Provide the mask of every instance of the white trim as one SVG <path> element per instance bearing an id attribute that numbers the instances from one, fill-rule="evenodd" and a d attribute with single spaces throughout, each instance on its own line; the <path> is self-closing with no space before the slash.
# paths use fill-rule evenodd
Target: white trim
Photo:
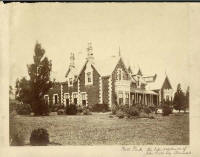
<path id="1" fill-rule="evenodd" d="M 99 102 L 100 104 L 103 103 L 103 95 L 102 82 L 102 77 L 99 77 Z"/>
<path id="2" fill-rule="evenodd" d="M 108 90 L 109 98 L 108 96 L 109 103 L 110 108 L 111 107 L 112 101 L 112 80 L 111 75 L 108 80 L 109 81 L 108 86 L 109 92 Z"/>
<path id="3" fill-rule="evenodd" d="M 78 97 L 77 101 L 78 105 L 81 104 L 80 99 L 80 81 L 78 77 Z"/>
<path id="4" fill-rule="evenodd" d="M 45 95 L 44 96 L 44 100 L 46 96 L 47 98 L 48 96 L 47 102 L 49 106 L 49 95 L 47 94 Z"/>
<path id="5" fill-rule="evenodd" d="M 63 94 L 63 85 L 61 83 L 61 105 L 64 105 Z"/>

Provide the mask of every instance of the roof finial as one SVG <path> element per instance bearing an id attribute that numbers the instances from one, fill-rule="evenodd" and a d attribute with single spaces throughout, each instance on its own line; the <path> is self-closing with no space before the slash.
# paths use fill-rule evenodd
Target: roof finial
<path id="1" fill-rule="evenodd" d="M 92 47 L 92 43 L 90 42 L 88 42 L 88 46 L 87 50 L 88 52 L 92 52 L 93 48 Z"/>
<path id="2" fill-rule="evenodd" d="M 167 73 L 165 68 L 165 74 L 167 77 Z"/>
<path id="3" fill-rule="evenodd" d="M 118 54 L 119 52 L 119 57 L 121 57 L 121 53 L 120 48 L 119 46 L 119 50 Z"/>

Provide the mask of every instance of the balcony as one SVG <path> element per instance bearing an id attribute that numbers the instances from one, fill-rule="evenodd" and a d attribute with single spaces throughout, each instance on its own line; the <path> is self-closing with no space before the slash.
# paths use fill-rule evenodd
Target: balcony
<path id="1" fill-rule="evenodd" d="M 115 87 L 116 91 L 130 91 L 130 85 L 131 81 L 129 80 L 119 80 L 121 81 L 116 81 L 115 83 Z"/>

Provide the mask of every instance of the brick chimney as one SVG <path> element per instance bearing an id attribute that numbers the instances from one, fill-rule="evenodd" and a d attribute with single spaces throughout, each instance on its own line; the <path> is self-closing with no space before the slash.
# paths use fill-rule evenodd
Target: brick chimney
<path id="1" fill-rule="evenodd" d="M 69 67 L 71 68 L 75 68 L 75 58 L 74 53 L 70 53 L 70 62 Z"/>
<path id="2" fill-rule="evenodd" d="M 92 64 L 94 64 L 94 60 L 93 51 L 92 44 L 90 41 L 88 44 L 87 52 L 88 52 L 86 60 Z"/>

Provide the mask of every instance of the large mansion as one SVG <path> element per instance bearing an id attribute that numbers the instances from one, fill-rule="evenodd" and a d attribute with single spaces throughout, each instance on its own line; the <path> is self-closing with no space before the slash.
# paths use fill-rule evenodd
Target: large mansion
<path id="1" fill-rule="evenodd" d="M 51 105 L 56 104 L 60 104 L 65 106 L 74 103 L 74 104 L 90 106 L 94 104 L 108 104 L 110 107 L 117 102 L 119 104 L 129 104 L 129 105 L 138 103 L 146 105 L 157 105 L 163 100 L 172 100 L 173 90 L 168 77 L 166 76 L 163 81 L 157 84 L 158 77 L 156 74 L 152 76 L 143 76 L 141 69 L 138 70 L 137 73 L 133 73 L 131 67 L 126 65 L 121 55 L 109 57 L 108 59 L 100 62 L 96 60 L 93 55 L 93 50 L 90 42 L 87 49 L 87 54 L 85 63 L 79 67 L 75 65 L 75 57 L 74 53 L 71 53 L 70 58 L 70 62 L 69 67 L 66 72 L 66 81 L 62 82 L 57 82 L 49 91 L 45 96 L 45 100 Z"/>

